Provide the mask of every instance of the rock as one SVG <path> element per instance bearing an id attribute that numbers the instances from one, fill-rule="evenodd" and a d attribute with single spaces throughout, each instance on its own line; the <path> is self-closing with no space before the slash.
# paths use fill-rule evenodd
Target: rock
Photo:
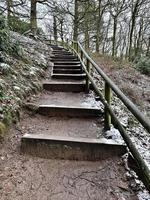
<path id="1" fill-rule="evenodd" d="M 1 53 L 0 51 L 0 60 L 1 64 L 3 62 L 5 62 L 5 58 L 2 51 Z"/>
<path id="2" fill-rule="evenodd" d="M 5 160 L 5 157 L 3 156 L 1 156 L 1 160 Z"/>
<path id="3" fill-rule="evenodd" d="M 0 72 L 4 75 L 6 75 L 11 72 L 11 66 L 5 63 L 0 63 Z"/>
<path id="4" fill-rule="evenodd" d="M 120 182 L 118 186 L 120 188 L 124 190 L 128 190 L 129 189 L 128 186 L 127 182 Z"/>
<path id="5" fill-rule="evenodd" d="M 20 87 L 16 86 L 12 87 L 15 89 L 13 90 L 17 90 L 20 91 Z"/>

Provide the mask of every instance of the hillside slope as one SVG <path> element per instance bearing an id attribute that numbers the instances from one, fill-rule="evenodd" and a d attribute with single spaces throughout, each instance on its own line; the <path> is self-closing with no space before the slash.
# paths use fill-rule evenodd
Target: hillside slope
<path id="1" fill-rule="evenodd" d="M 143 112 L 149 117 L 150 117 L 150 86 L 149 82 L 150 77 L 142 74 L 134 68 L 133 64 L 130 63 L 126 61 L 114 61 L 111 57 L 102 55 L 98 55 L 94 54 L 93 57 L 96 62 L 103 70 L 118 86 L 130 100 L 137 105 L 139 109 Z"/>
<path id="2" fill-rule="evenodd" d="M 45 71 L 47 67 L 51 65 L 49 52 L 51 52 L 50 47 L 43 43 L 18 34 L 19 33 L 11 32 L 11 38 L 12 42 L 18 44 L 18 55 L 14 56 L 7 54 L 1 51 L 0 54 L 1 59 L 0 66 L 0 121 L 6 125 L 10 125 L 11 121 L 16 121 L 20 114 L 20 108 L 25 100 L 29 95 L 37 92 L 41 87 L 39 80 L 45 75 Z M 4 133 L 1 127 L 1 137 Z"/>

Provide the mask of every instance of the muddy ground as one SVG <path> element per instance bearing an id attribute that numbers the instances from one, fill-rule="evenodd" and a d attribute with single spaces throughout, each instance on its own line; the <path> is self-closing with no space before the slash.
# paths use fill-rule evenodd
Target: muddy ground
<path id="1" fill-rule="evenodd" d="M 91 199 L 100 200 L 125 200 L 129 199 L 132 200 L 136 200 L 137 198 L 130 186 L 132 180 L 128 181 L 123 163 L 120 158 L 110 158 L 109 160 L 105 160 L 97 162 L 79 161 L 51 160 L 44 159 L 21 154 L 20 149 L 22 131 L 26 129 L 24 125 L 29 123 L 30 119 L 30 116 L 24 115 L 20 123 L 14 126 L 10 129 L 9 134 L 5 139 L 4 143 L 0 145 L 0 200 L 54 200 L 58 199 L 81 200 Z"/>

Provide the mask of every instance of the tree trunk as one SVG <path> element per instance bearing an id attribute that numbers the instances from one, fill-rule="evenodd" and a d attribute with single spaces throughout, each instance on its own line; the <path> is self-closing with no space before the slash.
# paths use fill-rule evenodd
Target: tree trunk
<path id="1" fill-rule="evenodd" d="M 36 35 L 37 33 L 37 9 L 36 11 L 37 0 L 31 0 L 31 8 L 30 21 L 31 31 L 33 35 Z"/>
<path id="2" fill-rule="evenodd" d="M 54 39 L 56 43 L 58 39 L 57 31 L 58 33 L 57 28 L 57 22 L 55 14 L 53 17 L 53 29 Z"/>
<path id="3" fill-rule="evenodd" d="M 110 16 L 108 22 L 107 26 L 106 31 L 103 42 L 102 52 L 104 55 L 106 51 L 104 50 L 106 50 L 105 46 L 106 47 L 108 35 L 110 23 L 111 23 L 111 18 Z"/>
<path id="4" fill-rule="evenodd" d="M 116 55 L 116 39 L 117 25 L 117 17 L 114 17 L 113 20 L 114 20 L 113 31 L 112 44 L 112 57 L 115 57 Z"/>
<path id="5" fill-rule="evenodd" d="M 142 34 L 143 24 L 143 19 L 141 19 L 139 31 L 137 40 L 136 44 L 135 55 L 136 57 L 141 50 L 140 47 L 140 43 Z"/>
<path id="6" fill-rule="evenodd" d="M 90 45 L 89 42 L 90 44 L 89 38 L 89 34 L 88 27 L 86 27 L 85 34 L 85 49 L 87 49 L 88 50 Z"/>
<path id="7" fill-rule="evenodd" d="M 131 30 L 130 32 L 129 41 L 129 60 L 131 60 L 132 56 L 132 48 L 133 38 L 133 34 L 135 23 L 135 16 L 132 16 Z"/>
<path id="8" fill-rule="evenodd" d="M 129 51 L 129 44 L 130 34 L 131 26 L 129 22 L 128 34 L 127 35 L 126 49 L 125 58 L 128 59 L 129 57 L 129 53 L 128 55 Z"/>
<path id="9" fill-rule="evenodd" d="M 148 42 L 147 51 L 146 52 L 146 56 L 150 56 L 150 38 L 149 36 Z"/>
<path id="10" fill-rule="evenodd" d="M 88 0 L 85 4 L 85 8 L 84 13 L 85 11 L 84 22 L 84 33 L 85 37 L 84 35 L 85 39 L 85 49 L 87 49 L 88 51 L 90 44 L 88 43 L 90 43 L 89 39 L 90 41 L 89 36 L 89 29 L 90 31 L 89 26 L 90 21 L 89 18 L 89 10 L 90 4 L 89 6 L 89 2 Z"/>
<path id="11" fill-rule="evenodd" d="M 75 0 L 74 11 L 74 25 L 73 36 L 73 40 L 76 41 L 77 41 L 78 37 L 78 14 L 79 16 L 78 7 L 78 0 Z"/>
<path id="12" fill-rule="evenodd" d="M 12 8 L 12 2 L 13 4 L 12 0 L 8 0 L 6 1 L 7 7 L 7 16 L 8 26 L 10 21 L 12 10 L 11 11 Z"/>
<path id="13" fill-rule="evenodd" d="M 101 14 L 101 4 L 102 0 L 99 0 L 98 11 L 98 17 L 96 31 L 96 52 L 99 53 L 100 39 L 100 27 L 102 15 Z"/>
<path id="14" fill-rule="evenodd" d="M 64 36 L 63 29 L 63 20 L 60 20 L 60 25 L 61 33 L 61 37 L 62 43 L 64 41 L 63 34 Z"/>
<path id="15" fill-rule="evenodd" d="M 133 59 L 132 58 L 132 50 L 133 38 L 133 34 L 136 21 L 136 17 L 138 10 L 139 4 L 139 0 L 137 0 L 134 6 L 131 19 L 131 28 L 129 38 L 129 54 L 128 52 L 129 60 Z"/>
<path id="16" fill-rule="evenodd" d="M 120 56 L 122 60 L 126 55 L 125 53 L 126 53 L 125 49 L 127 45 L 126 39 L 125 35 L 122 39 L 123 40 L 121 49 L 120 50 Z"/>

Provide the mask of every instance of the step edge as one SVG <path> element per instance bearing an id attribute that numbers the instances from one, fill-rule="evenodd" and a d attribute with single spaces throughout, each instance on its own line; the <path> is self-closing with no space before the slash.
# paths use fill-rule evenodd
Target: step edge
<path id="1" fill-rule="evenodd" d="M 66 82 L 44 82 L 41 84 L 46 85 L 77 85 L 86 86 L 86 83 L 80 83 Z"/>
<path id="2" fill-rule="evenodd" d="M 51 104 L 47 105 L 43 104 L 41 104 L 37 106 L 39 107 L 37 108 L 55 108 L 70 109 L 81 109 L 90 110 L 102 112 L 101 108 L 95 107 L 84 107 L 70 106 L 55 105 Z"/>
<path id="3" fill-rule="evenodd" d="M 126 147 L 126 145 L 122 143 L 119 143 L 111 139 L 102 138 L 98 139 L 94 138 L 84 138 L 78 137 L 78 138 L 66 136 L 55 136 L 51 135 L 37 134 L 24 134 L 22 137 L 22 139 L 29 139 L 33 140 L 31 139 L 38 140 L 47 140 L 63 142 L 68 142 L 79 143 L 94 144 L 111 145 L 123 146 Z"/>
<path id="4" fill-rule="evenodd" d="M 71 76 L 82 77 L 86 76 L 85 72 L 84 74 L 63 74 L 57 73 L 59 74 L 55 73 L 52 73 L 52 76 Z"/>

